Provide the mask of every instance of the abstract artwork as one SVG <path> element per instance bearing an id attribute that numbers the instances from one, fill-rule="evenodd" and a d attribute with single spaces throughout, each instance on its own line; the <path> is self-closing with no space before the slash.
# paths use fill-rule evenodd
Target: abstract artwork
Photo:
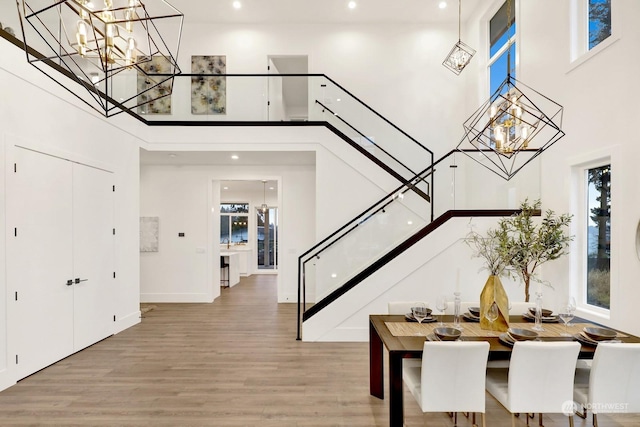
<path id="1" fill-rule="evenodd" d="M 211 76 L 214 75 L 222 75 L 226 74 L 226 56 L 192 56 L 191 65 L 191 74 L 203 74 L 203 77 L 191 77 L 191 110 L 192 114 L 226 114 L 226 77 L 222 76 Z"/>
<path id="2" fill-rule="evenodd" d="M 159 217 L 140 217 L 140 252 L 158 252 L 159 230 Z"/>
<path id="3" fill-rule="evenodd" d="M 171 74 L 171 64 L 167 58 L 163 56 L 153 56 L 150 60 L 141 64 L 139 68 L 137 79 L 137 89 L 140 94 L 137 99 L 139 114 L 171 114 L 171 87 L 173 83 L 173 79 L 166 80 L 166 76 L 153 76 L 156 74 Z"/>

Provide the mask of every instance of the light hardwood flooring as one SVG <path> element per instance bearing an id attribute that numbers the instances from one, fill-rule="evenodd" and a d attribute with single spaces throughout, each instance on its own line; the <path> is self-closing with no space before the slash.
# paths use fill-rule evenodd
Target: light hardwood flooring
<path id="1" fill-rule="evenodd" d="M 288 427 L 293 426 L 388 426 L 388 401 L 370 397 L 368 385 L 368 345 L 364 343 L 306 343 L 295 340 L 296 304 L 276 304 L 275 275 L 253 275 L 231 289 L 223 289 L 221 297 L 211 304 L 158 304 L 144 315 L 141 323 L 28 377 L 0 394 L 0 426 L 230 426 Z M 411 395 L 405 391 L 405 417 L 407 426 L 452 426 L 447 414 L 428 414 L 424 419 Z M 487 402 L 487 427 L 511 426 L 509 414 L 489 396 Z M 640 416 L 619 415 L 615 417 L 600 416 L 600 426 L 640 426 Z M 568 426 L 566 418 L 561 415 L 547 416 L 546 427 Z M 470 422 L 460 415 L 459 426 L 471 426 Z M 592 425 L 576 418 L 576 427 Z"/>

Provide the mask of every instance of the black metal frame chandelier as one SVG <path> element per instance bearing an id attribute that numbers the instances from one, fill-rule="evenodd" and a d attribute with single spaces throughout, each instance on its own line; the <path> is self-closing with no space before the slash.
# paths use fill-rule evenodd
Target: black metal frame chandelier
<path id="1" fill-rule="evenodd" d="M 172 94 L 174 75 L 181 73 L 177 61 L 184 15 L 164 0 L 103 0 L 16 0 L 28 61 L 37 68 L 95 110 L 108 117 L 146 105 Z M 97 7 L 93 2 L 102 3 Z M 172 34 L 171 40 L 167 35 Z"/>
<path id="2" fill-rule="evenodd" d="M 458 41 L 448 54 L 442 64 L 457 75 L 459 75 L 462 71 L 470 62 L 476 51 L 466 44 L 461 41 L 461 0 L 458 0 Z"/>
<path id="3" fill-rule="evenodd" d="M 504 179 L 509 180 L 520 170 L 565 135 L 562 129 L 563 106 L 511 76 L 511 49 L 512 41 L 510 41 L 507 49 L 507 77 L 495 92 L 463 124 L 465 134 L 456 148 Z M 508 0 L 507 23 L 511 14 L 510 7 L 510 0 Z"/>

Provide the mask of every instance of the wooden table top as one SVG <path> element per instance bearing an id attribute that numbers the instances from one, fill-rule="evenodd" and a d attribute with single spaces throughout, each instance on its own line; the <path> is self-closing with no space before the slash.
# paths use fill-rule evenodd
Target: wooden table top
<path id="1" fill-rule="evenodd" d="M 407 357 L 421 357 L 426 336 L 433 332 L 433 328 L 437 327 L 438 323 L 424 323 L 420 325 L 414 322 L 408 322 L 403 315 L 370 315 L 370 322 L 376 330 L 382 341 L 389 352 L 402 352 Z M 512 350 L 511 346 L 502 343 L 499 338 L 500 332 L 481 330 L 478 323 L 462 321 L 463 333 L 461 339 L 467 341 L 488 341 L 490 345 L 489 360 L 508 359 Z M 573 337 L 559 336 L 564 329 L 564 323 L 543 323 L 546 332 L 540 333 L 540 339 L 546 341 L 572 341 Z M 585 325 L 601 326 L 593 322 L 576 317 L 570 324 L 570 333 L 579 333 Z M 523 319 L 522 315 L 517 315 L 509 317 L 509 323 L 514 327 L 523 327 L 530 330 L 534 323 Z M 580 358 L 592 358 L 596 347 L 583 344 L 580 353 Z M 640 338 L 618 331 L 618 339 L 624 342 L 640 342 Z M 445 315 L 443 319 L 446 326 L 451 326 L 453 315 Z"/>

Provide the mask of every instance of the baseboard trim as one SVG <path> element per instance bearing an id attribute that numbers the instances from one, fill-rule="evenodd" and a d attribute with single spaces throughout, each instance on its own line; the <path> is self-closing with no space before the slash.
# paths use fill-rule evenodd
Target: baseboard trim
<path id="1" fill-rule="evenodd" d="M 138 310 L 117 320 L 115 327 L 114 334 L 116 334 L 125 330 L 141 322 L 141 312 Z"/>
<path id="2" fill-rule="evenodd" d="M 140 296 L 140 302 L 143 303 L 209 303 L 213 302 L 212 296 L 204 293 L 194 293 L 190 294 L 184 293 L 142 293 Z"/>
<path id="3" fill-rule="evenodd" d="M 336 328 L 329 331 L 324 335 L 316 339 L 305 339 L 304 332 L 304 325 L 303 328 L 303 334 L 302 341 L 325 342 L 369 342 L 369 332 L 368 328 L 356 327 Z"/>
<path id="4" fill-rule="evenodd" d="M 6 369 L 0 370 L 0 391 L 5 390 L 16 384 L 15 378 L 13 378 L 8 369 L 4 368 Z"/>

